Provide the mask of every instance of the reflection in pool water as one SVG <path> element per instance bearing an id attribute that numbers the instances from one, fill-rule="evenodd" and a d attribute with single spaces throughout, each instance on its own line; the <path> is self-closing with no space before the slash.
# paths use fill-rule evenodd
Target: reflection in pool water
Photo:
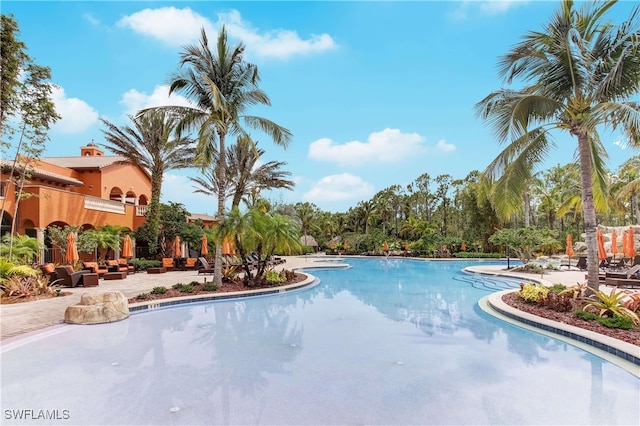
<path id="1" fill-rule="evenodd" d="M 128 320 L 108 325 L 59 327 L 23 343 L 4 346 L 2 356 L 2 424 L 46 424 L 51 422 L 15 420 L 21 410 L 68 410 L 69 420 L 55 420 L 55 424 L 640 424 L 640 379 L 616 366 L 568 344 L 499 321 L 477 309 L 477 300 L 488 293 L 462 277 L 459 271 L 472 262 L 429 262 L 398 259 L 346 259 L 353 268 L 311 270 L 321 281 L 307 290 L 281 295 L 189 305 L 134 315 Z"/>

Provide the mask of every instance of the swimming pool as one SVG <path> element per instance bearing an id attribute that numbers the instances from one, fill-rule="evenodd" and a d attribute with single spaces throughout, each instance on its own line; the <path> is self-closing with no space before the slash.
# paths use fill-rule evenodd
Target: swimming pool
<path id="1" fill-rule="evenodd" d="M 312 288 L 286 294 L 188 305 L 133 315 L 126 321 L 107 325 L 58 327 L 2 351 L 2 424 L 638 424 L 640 420 L 640 379 L 611 363 L 560 341 L 507 324 L 480 311 L 476 302 L 489 292 L 460 273 L 461 269 L 476 262 L 415 261 L 402 259 L 346 259 L 351 268 L 309 270 L 321 280 Z M 27 411 L 62 417 L 55 420 L 15 420 Z"/>

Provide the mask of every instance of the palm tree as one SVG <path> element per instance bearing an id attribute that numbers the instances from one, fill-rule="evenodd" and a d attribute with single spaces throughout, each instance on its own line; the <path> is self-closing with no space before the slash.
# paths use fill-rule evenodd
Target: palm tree
<path id="1" fill-rule="evenodd" d="M 261 156 L 266 152 L 258 147 L 249 137 L 241 136 L 227 152 L 226 173 L 227 180 L 225 192 L 227 196 L 232 198 L 231 208 L 239 207 L 241 201 L 247 197 L 257 195 L 262 191 L 276 188 L 293 189 L 295 182 L 285 179 L 290 173 L 279 169 L 287 162 L 273 161 L 258 165 Z M 217 194 L 219 186 L 217 182 L 217 171 L 207 168 L 203 173 L 204 177 L 189 178 L 198 185 L 195 192 L 210 195 Z M 214 163 L 217 163 L 217 152 L 214 156 Z"/>
<path id="2" fill-rule="evenodd" d="M 122 163 L 136 165 L 150 172 L 151 186 L 151 199 L 147 212 L 147 221 L 136 234 L 149 242 L 149 248 L 153 253 L 157 249 L 158 241 L 159 217 L 160 213 L 159 208 L 160 198 L 164 173 L 169 170 L 191 167 L 195 151 L 192 139 L 185 137 L 178 137 L 174 135 L 177 124 L 177 118 L 167 111 L 157 109 L 147 111 L 134 117 L 130 116 L 134 127 L 126 126 L 119 128 L 106 120 L 102 119 L 103 124 L 108 128 L 103 131 L 107 143 L 105 147 L 114 153 L 123 157 Z"/>
<path id="3" fill-rule="evenodd" d="M 580 11 L 575 10 L 572 0 L 564 0 L 542 32 L 530 32 L 500 60 L 500 72 L 508 84 L 519 78 L 525 86 L 519 90 L 501 89 L 490 94 L 476 105 L 478 114 L 492 126 L 495 134 L 501 143 L 511 140 L 509 144 L 484 172 L 493 178 L 500 176 L 511 163 L 518 163 L 518 167 L 510 169 L 510 190 L 521 187 L 533 166 L 542 162 L 555 145 L 551 132 L 555 130 L 565 131 L 577 138 L 581 178 L 581 193 L 588 259 L 588 285 L 594 292 L 599 288 L 596 236 L 596 203 L 603 201 L 606 172 L 604 167 L 605 149 L 599 137 L 598 128 L 607 124 L 614 130 L 623 128 L 632 147 L 640 147 L 640 109 L 638 103 L 627 101 L 640 87 L 640 51 L 638 22 L 639 8 L 634 8 L 629 20 L 617 27 L 602 18 L 617 1 L 611 1 L 595 5 L 584 5 Z"/>
<path id="4" fill-rule="evenodd" d="M 259 89 L 259 76 L 257 66 L 243 60 L 244 48 L 242 42 L 232 48 L 227 44 L 227 32 L 223 26 L 218 38 L 215 52 L 211 50 L 204 28 L 201 31 L 201 39 L 199 44 L 185 47 L 180 60 L 181 71 L 173 75 L 170 87 L 170 93 L 179 92 L 194 103 L 192 107 L 169 107 L 183 117 L 179 129 L 196 129 L 198 134 L 197 160 L 201 166 L 205 167 L 211 164 L 216 151 L 218 164 L 216 168 L 218 188 L 217 220 L 222 221 L 224 215 L 226 160 L 225 140 L 228 134 L 247 135 L 240 120 L 247 126 L 265 132 L 278 145 L 286 147 L 293 136 L 288 130 L 265 118 L 244 114 L 247 108 L 254 105 L 270 105 L 270 101 L 266 93 Z M 221 271 L 222 261 L 221 244 L 216 244 L 214 283 L 220 285 L 222 281 Z"/>
<path id="5" fill-rule="evenodd" d="M 640 215 L 640 202 L 638 199 L 638 195 L 640 192 L 640 154 L 631 158 L 621 165 L 619 176 L 621 184 L 617 191 L 616 196 L 619 202 L 626 202 L 627 204 L 631 222 L 636 224 Z"/>

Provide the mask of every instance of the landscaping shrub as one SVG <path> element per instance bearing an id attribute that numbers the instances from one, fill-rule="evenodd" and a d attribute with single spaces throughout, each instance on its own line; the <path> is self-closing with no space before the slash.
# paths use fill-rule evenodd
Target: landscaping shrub
<path id="1" fill-rule="evenodd" d="M 549 288 L 533 283 L 527 283 L 525 284 L 520 284 L 521 290 L 517 292 L 521 298 L 528 302 L 538 302 L 541 298 L 546 298 L 549 293 Z"/>
<path id="2" fill-rule="evenodd" d="M 575 313 L 578 318 L 589 321 L 593 320 L 598 322 L 603 325 L 610 328 L 616 328 L 621 329 L 628 330 L 633 328 L 633 321 L 631 318 L 615 315 L 612 317 L 600 317 L 595 313 L 582 310 L 575 311 Z"/>
<path id="3" fill-rule="evenodd" d="M 218 286 L 212 283 L 208 283 L 203 286 L 203 290 L 208 291 L 216 291 L 218 290 Z"/>
<path id="4" fill-rule="evenodd" d="M 151 294 L 164 294 L 167 292 L 167 288 L 163 286 L 157 286 L 159 287 L 154 287 L 152 291 L 151 290 Z"/>
<path id="5" fill-rule="evenodd" d="M 265 280 L 270 284 L 277 284 L 285 282 L 287 280 L 286 275 L 287 274 L 282 273 L 285 271 L 276 271 L 272 269 L 270 269 L 265 271 Z"/>
<path id="6" fill-rule="evenodd" d="M 130 263 L 134 266 L 136 271 L 147 271 L 145 270 L 151 267 L 160 267 L 162 264 L 162 262 L 158 260 L 136 259 L 134 259 L 129 262 Z"/>
<path id="7" fill-rule="evenodd" d="M 504 253 L 494 253 L 474 252 L 457 252 L 452 255 L 453 257 L 458 258 L 500 258 L 504 257 Z"/>
<path id="8" fill-rule="evenodd" d="M 144 300 L 149 298 L 149 294 L 147 293 L 142 293 L 138 295 L 137 294 L 136 299 L 140 300 Z"/>

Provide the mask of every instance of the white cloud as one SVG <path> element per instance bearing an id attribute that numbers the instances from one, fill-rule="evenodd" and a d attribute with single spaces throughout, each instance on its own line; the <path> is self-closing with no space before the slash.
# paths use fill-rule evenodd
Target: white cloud
<path id="1" fill-rule="evenodd" d="M 327 34 L 313 35 L 308 39 L 301 39 L 295 31 L 280 29 L 261 33 L 256 29 L 252 27 L 250 23 L 243 20 L 240 14 L 236 9 L 228 13 L 218 14 L 218 19 L 217 26 L 220 28 L 224 25 L 230 37 L 243 41 L 248 51 L 264 57 L 286 58 L 298 54 L 307 54 L 329 50 L 337 47 L 332 37 Z"/>
<path id="2" fill-rule="evenodd" d="M 447 143 L 444 139 L 438 141 L 435 148 L 437 151 L 444 152 L 451 152 L 456 150 L 456 145 Z"/>
<path id="3" fill-rule="evenodd" d="M 171 105 L 178 106 L 193 106 L 187 99 L 179 95 L 173 94 L 169 97 L 169 86 L 165 85 L 159 85 L 154 88 L 153 94 L 148 95 L 145 93 L 132 89 L 124 93 L 120 102 L 122 104 L 126 106 L 126 115 L 134 115 L 139 111 L 146 108 Z"/>
<path id="4" fill-rule="evenodd" d="M 170 46 L 180 46 L 188 43 L 198 38 L 201 28 L 204 27 L 207 32 L 211 32 L 213 29 L 210 22 L 205 18 L 189 8 L 179 9 L 172 7 L 162 7 L 164 8 L 152 9 L 148 8 L 125 17 L 118 21 L 117 25 L 130 28 L 134 31 L 160 40 L 164 43 Z"/>
<path id="5" fill-rule="evenodd" d="M 100 25 L 100 21 L 91 14 L 89 13 L 85 13 L 82 15 L 84 19 L 92 25 L 96 26 Z"/>
<path id="6" fill-rule="evenodd" d="M 459 5 L 452 13 L 452 18 L 462 20 L 469 18 L 471 17 L 468 15 L 480 15 L 491 16 L 505 13 L 510 9 L 527 3 L 530 0 L 463 0 Z M 475 10 L 479 8 L 479 13 Z"/>
<path id="7" fill-rule="evenodd" d="M 355 200 L 367 198 L 373 195 L 374 189 L 373 185 L 363 180 L 358 176 L 347 173 L 327 176 L 321 179 L 308 191 L 303 196 L 303 200 L 311 202 Z"/>
<path id="8" fill-rule="evenodd" d="M 308 39 L 302 39 L 295 31 L 280 29 L 261 33 L 248 22 L 243 20 L 240 13 L 236 10 L 218 14 L 218 19 L 216 23 L 212 23 L 206 18 L 188 8 L 180 9 L 173 7 L 165 7 L 156 9 L 145 9 L 123 18 L 116 24 L 120 26 L 127 27 L 138 33 L 155 38 L 170 46 L 181 46 L 199 40 L 201 28 L 205 28 L 210 44 L 214 44 L 217 37 L 217 32 L 224 24 L 230 39 L 242 40 L 248 53 L 263 57 L 286 58 L 294 55 L 320 52 L 335 48 L 336 44 L 331 36 L 327 34 L 313 35 Z"/>
<path id="9" fill-rule="evenodd" d="M 67 98 L 66 94 L 63 88 L 56 86 L 52 87 L 52 99 L 55 105 L 56 111 L 62 118 L 54 125 L 54 129 L 61 133 L 71 134 L 84 132 L 97 122 L 99 117 L 98 112 L 83 100 L 76 98 Z"/>
<path id="10" fill-rule="evenodd" d="M 310 144 L 308 154 L 310 158 L 321 161 L 333 162 L 345 165 L 360 165 L 368 163 L 393 163 L 418 154 L 423 151 L 422 144 L 425 138 L 416 133 L 403 133 L 398 129 L 391 129 L 387 128 L 381 131 L 373 133 L 368 137 L 367 142 L 352 141 L 341 144 L 337 144 L 330 139 L 324 138 L 315 141 Z"/>

